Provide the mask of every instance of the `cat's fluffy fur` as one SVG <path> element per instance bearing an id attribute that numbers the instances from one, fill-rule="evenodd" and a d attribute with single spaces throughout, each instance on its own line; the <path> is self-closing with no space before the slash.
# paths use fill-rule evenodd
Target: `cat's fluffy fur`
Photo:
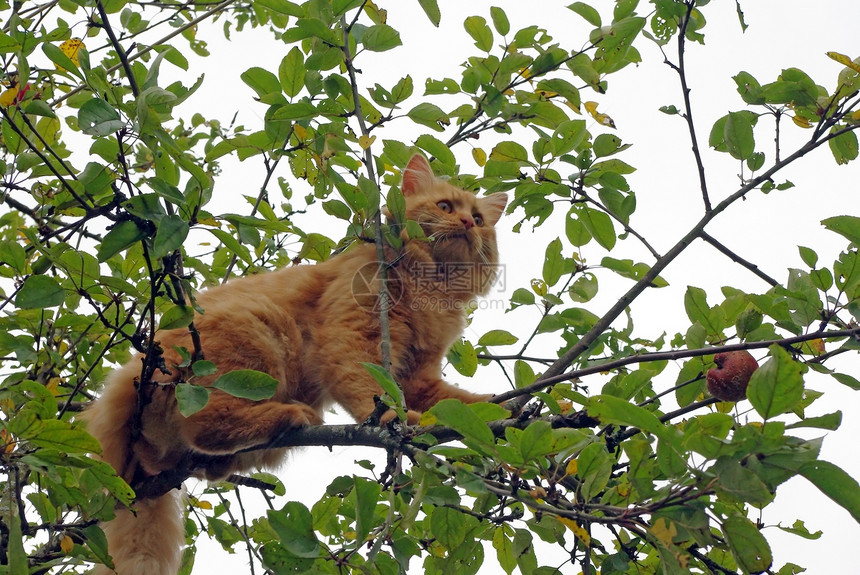
<path id="1" fill-rule="evenodd" d="M 132 426 L 139 403 L 134 380 L 141 375 L 141 358 L 137 358 L 110 374 L 103 393 L 86 414 L 89 431 L 102 443 L 102 456 L 129 482 L 174 468 L 191 455 L 202 462 L 197 475 L 212 479 L 255 468 L 277 466 L 286 449 L 241 450 L 266 444 L 286 429 L 322 422 L 322 413 L 333 401 L 341 405 L 360 423 L 372 413 L 381 390 L 360 362 L 380 363 L 380 334 L 375 294 L 359 292 L 379 286 L 372 278 L 377 259 L 375 245 L 361 244 L 325 262 L 236 279 L 200 293 L 197 301 L 206 313 L 195 316 L 205 358 L 217 364 L 218 374 L 189 380 L 205 386 L 221 374 L 241 368 L 266 372 L 281 382 L 273 399 L 257 402 L 241 399 L 213 389 L 206 408 L 186 418 L 179 413 L 172 383 L 189 378 L 173 346 L 194 349 L 187 330 L 181 329 L 157 333 L 170 374 L 157 371 L 152 379 L 158 384 L 140 418 L 140 432 L 134 440 Z M 405 169 L 402 186 L 408 218 L 419 222 L 429 239 L 411 240 L 389 254 L 393 307 L 389 312 L 392 372 L 404 391 L 409 423 L 416 423 L 422 411 L 448 397 L 470 402 L 488 399 L 453 386 L 441 380 L 441 363 L 449 347 L 463 332 L 467 303 L 488 291 L 498 259 L 494 227 L 508 200 L 503 193 L 480 198 L 435 177 L 425 157 L 416 154 Z M 117 518 L 103 525 L 118 575 L 172 575 L 178 571 L 184 535 L 181 497 L 176 489 L 162 497 L 135 502 L 135 516 L 128 509 L 117 509 Z M 112 572 L 100 566 L 95 573 Z"/>

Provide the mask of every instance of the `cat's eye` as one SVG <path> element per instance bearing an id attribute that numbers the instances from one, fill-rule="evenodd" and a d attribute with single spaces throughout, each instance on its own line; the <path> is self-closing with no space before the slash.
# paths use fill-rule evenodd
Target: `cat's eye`
<path id="1" fill-rule="evenodd" d="M 481 215 L 476 213 L 477 214 L 473 214 L 473 219 L 476 226 L 481 227 L 484 225 L 484 221 L 482 216 Z"/>
<path id="2" fill-rule="evenodd" d="M 436 204 L 438 208 L 444 212 L 449 214 L 453 212 L 453 206 L 450 201 L 446 201 L 442 200 L 444 201 L 440 201 Z"/>

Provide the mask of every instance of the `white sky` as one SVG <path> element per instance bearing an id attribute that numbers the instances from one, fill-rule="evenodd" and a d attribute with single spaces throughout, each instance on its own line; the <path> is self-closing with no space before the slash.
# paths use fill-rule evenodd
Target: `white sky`
<path id="1" fill-rule="evenodd" d="M 742 35 L 732 1 L 727 0 L 706 5 L 706 45 L 688 44 L 687 65 L 700 146 L 704 151 L 713 204 L 736 190 L 738 166 L 728 155 L 707 151 L 707 136 L 714 121 L 728 111 L 745 108 L 730 77 L 744 69 L 763 83 L 774 80 L 784 67 L 799 67 L 830 90 L 841 67 L 823 54 L 831 50 L 860 57 L 856 26 L 860 19 L 860 3 L 834 0 L 744 0 L 742 4 L 750 28 Z M 677 76 L 663 63 L 657 47 L 642 38 L 636 44 L 646 62 L 609 77 L 609 93 L 603 96 L 583 91 L 583 100 L 593 99 L 614 119 L 619 137 L 635 146 L 618 157 L 638 168 L 628 179 L 637 195 L 638 207 L 630 224 L 663 253 L 701 217 L 701 198 L 686 128 L 681 119 L 658 113 L 660 105 L 682 106 Z M 765 196 L 755 192 L 724 214 L 707 231 L 778 280 L 786 277 L 786 267 L 803 267 L 795 246 L 799 244 L 815 248 L 823 265 L 831 263 L 847 242 L 817 224 L 822 218 L 842 214 L 858 214 L 858 163 L 837 167 L 826 146 L 779 176 L 797 184 L 794 189 Z M 419 98 L 425 78 L 460 77 L 460 62 L 477 52 L 461 25 L 466 16 L 477 14 L 489 18 L 489 3 L 440 0 L 442 28 L 433 29 L 415 2 L 388 2 L 389 23 L 399 30 L 405 46 L 380 55 L 364 54 L 357 62 L 364 88 L 377 82 L 388 87 L 405 74 L 411 74 Z M 797 518 L 803 519 L 810 531 L 825 530 L 819 541 L 808 541 L 769 527 L 765 534 L 773 548 L 775 570 L 790 560 L 808 568 L 809 573 L 834 572 L 852 562 L 848 554 L 860 534 L 860 527 L 839 507 L 802 479 L 793 479 L 779 489 L 775 504 L 762 515 L 764 523 L 789 525 Z M 251 91 L 238 78 L 252 64 L 274 71 L 290 47 L 269 41 L 263 30 L 234 33 L 230 44 L 220 39 L 218 31 L 203 29 L 199 35 L 209 42 L 207 85 L 184 106 L 227 122 L 238 109 L 238 123 L 259 130 L 265 107 L 251 102 Z M 647 292 L 633 306 L 636 332 L 648 339 L 685 330 L 689 323 L 683 311 L 683 294 L 688 284 L 708 289 L 711 306 L 722 300 L 717 287 L 728 284 L 754 293 L 768 289 L 759 279 L 700 242 L 676 260 L 663 275 L 672 286 Z M 336 448 L 332 454 L 320 448 L 297 451 L 279 473 L 291 497 L 313 504 L 334 476 L 361 472 L 349 463 L 369 456 L 382 463 L 380 454 L 358 449 Z M 855 477 L 860 477 L 855 440 L 860 432 L 856 395 L 831 379 L 807 379 L 808 386 L 827 393 L 808 412 L 821 415 L 842 408 L 845 418 L 841 429 L 827 437 L 821 457 L 838 464 Z M 529 279 L 540 276 L 545 244 L 556 235 L 564 237 L 563 227 L 549 222 L 535 233 L 526 225 L 518 236 L 509 231 L 517 215 L 500 221 L 500 250 L 507 267 L 507 298 L 516 287 L 527 287 Z M 500 0 L 515 30 L 533 23 L 546 28 L 565 49 L 581 46 L 590 27 L 563 2 Z M 264 175 L 258 161 L 250 160 L 239 166 L 224 162 L 225 172 L 215 191 L 229 211 L 248 210 L 239 194 L 256 195 Z M 246 572 L 247 554 L 242 544 L 227 558 L 218 545 L 200 540 L 196 574 Z M 489 329 L 502 326 L 518 334 L 528 334 L 537 316 L 524 311 L 506 316 L 499 312 L 483 311 L 466 334 L 473 341 Z M 598 270 L 602 295 L 585 306 L 599 316 L 630 284 Z M 449 378 L 476 391 L 506 390 L 504 379 L 479 372 L 480 381 L 467 381 L 449 368 Z M 648 253 L 631 238 L 615 247 L 612 256 L 651 263 Z M 413 141 L 424 129 L 405 121 L 381 132 L 381 137 Z M 462 145 L 453 150 L 465 171 L 475 171 L 468 148 Z M 337 234 L 308 217 L 295 222 L 305 230 Z M 856 354 L 841 358 L 842 371 L 858 376 Z M 583 252 L 590 264 L 598 263 L 604 252 L 589 245 Z M 545 335 L 540 355 L 552 355 L 559 342 Z M 492 573 L 496 554 L 489 548 L 482 573 Z M 612 2 L 597 1 L 606 22 L 611 19 Z M 759 136 L 760 148 L 773 158 L 769 137 Z M 674 385 L 673 375 L 657 382 L 657 392 Z M 789 132 L 807 135 L 786 122 L 783 142 L 790 142 Z M 247 490 L 243 500 L 261 505 L 263 499 Z M 351 421 L 343 416 L 328 416 L 328 423 Z M 596 393 L 603 379 L 587 380 Z M 492 143 L 482 140 L 476 143 L 489 152 Z M 675 60 L 675 44 L 668 45 L 667 53 Z M 196 59 L 187 78 L 197 77 Z M 602 130 L 590 121 L 589 129 L 596 135 Z M 462 102 L 451 98 L 449 109 Z M 288 175 L 285 164 L 278 175 Z M 567 565 L 564 572 L 579 571 Z"/>

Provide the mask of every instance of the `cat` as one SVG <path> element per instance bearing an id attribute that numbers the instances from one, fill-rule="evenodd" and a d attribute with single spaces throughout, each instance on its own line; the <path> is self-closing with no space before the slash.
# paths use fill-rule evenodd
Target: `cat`
<path id="1" fill-rule="evenodd" d="M 103 393 L 84 414 L 88 429 L 102 444 L 102 457 L 129 483 L 175 468 L 191 456 L 200 464 L 194 475 L 212 480 L 252 469 L 277 467 L 287 449 L 260 449 L 287 429 L 323 423 L 322 412 L 336 402 L 360 423 L 376 410 L 375 397 L 383 392 L 360 362 L 381 363 L 376 245 L 360 242 L 344 252 L 316 265 L 301 265 L 235 279 L 199 293 L 196 301 L 205 312 L 194 317 L 204 357 L 217 365 L 217 374 L 190 379 L 193 384 L 206 385 L 222 374 L 239 368 L 265 371 L 280 382 L 273 398 L 257 402 L 232 396 L 212 388 L 208 405 L 188 418 L 180 415 L 172 384 L 188 378 L 175 347 L 194 348 L 186 328 L 156 333 L 169 373 L 157 370 L 152 378 L 151 398 L 139 415 L 136 382 L 142 372 L 140 355 L 108 375 Z M 484 401 L 493 396 L 469 393 L 441 379 L 441 365 L 448 349 L 463 332 L 469 303 L 490 290 L 499 258 L 494 227 L 504 211 L 508 198 L 503 192 L 480 198 L 435 177 L 427 158 L 416 153 L 405 167 L 401 187 L 408 218 L 420 224 L 426 238 L 406 239 L 398 250 L 388 246 L 390 309 L 391 371 L 403 390 L 409 424 L 417 423 L 422 412 L 446 397 L 468 402 Z M 98 565 L 95 574 L 142 575 L 173 575 L 178 571 L 184 539 L 183 504 L 179 489 L 158 498 L 137 500 L 132 511 L 118 508 L 116 518 L 103 524 L 115 570 Z M 390 421 L 395 412 L 387 411 L 380 421 Z"/>

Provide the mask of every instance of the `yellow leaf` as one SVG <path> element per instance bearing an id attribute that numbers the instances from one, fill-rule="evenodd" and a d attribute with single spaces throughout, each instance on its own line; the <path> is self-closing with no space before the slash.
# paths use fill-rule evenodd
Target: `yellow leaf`
<path id="1" fill-rule="evenodd" d="M 480 148 L 472 148 L 472 154 L 473 158 L 478 165 L 482 167 L 486 164 L 487 158 L 486 152 Z"/>
<path id="2" fill-rule="evenodd" d="M 58 377 L 54 377 L 49 380 L 45 386 L 46 388 L 53 396 L 57 396 L 59 393 L 59 385 L 62 380 Z"/>
<path id="3" fill-rule="evenodd" d="M 520 74 L 522 78 L 527 79 L 531 77 L 531 72 L 529 67 L 524 67 L 519 70 L 519 74 Z"/>
<path id="4" fill-rule="evenodd" d="M 730 413 L 734 410 L 735 404 L 734 402 L 718 402 L 715 404 L 717 412 L 722 413 Z"/>
<path id="5" fill-rule="evenodd" d="M 15 408 L 15 401 L 8 397 L 0 400 L 0 407 L 5 413 L 9 414 L 13 412 Z"/>
<path id="6" fill-rule="evenodd" d="M 860 65 L 851 60 L 851 58 L 846 55 L 836 52 L 829 51 L 831 52 L 826 52 L 826 55 L 832 59 L 850 68 L 859 73 L 860 73 Z"/>
<path id="7" fill-rule="evenodd" d="M 808 353 L 817 356 L 821 355 L 825 353 L 825 344 L 823 340 L 819 338 L 820 339 L 811 340 L 803 344 L 802 348 L 803 352 Z"/>
<path id="8" fill-rule="evenodd" d="M 793 122 L 798 126 L 802 128 L 811 128 L 812 126 L 808 119 L 796 115 L 791 117 Z"/>
<path id="9" fill-rule="evenodd" d="M 74 542 L 69 535 L 64 535 L 60 542 L 60 546 L 62 551 L 67 554 L 71 553 L 74 548 Z"/>
<path id="10" fill-rule="evenodd" d="M 422 413 L 419 421 L 419 425 L 424 426 L 431 425 L 435 425 L 438 421 L 435 415 L 434 415 L 426 411 Z"/>
<path id="11" fill-rule="evenodd" d="M 535 500 L 540 500 L 544 499 L 547 495 L 547 493 L 543 487 L 539 486 L 534 486 L 529 492 L 532 498 L 537 499 Z"/>
<path id="12" fill-rule="evenodd" d="M 304 140 L 307 135 L 307 129 L 303 126 L 299 124 L 294 124 L 293 129 L 294 133 L 300 140 Z"/>
<path id="13" fill-rule="evenodd" d="M 16 448 L 16 443 L 9 432 L 5 428 L 0 431 L 0 441 L 3 445 L 3 452 L 7 454 L 11 453 Z"/>
<path id="14" fill-rule="evenodd" d="M 860 122 L 860 110 L 858 110 L 854 112 L 850 117 L 852 121 L 856 121 Z"/>
<path id="15" fill-rule="evenodd" d="M 197 500 L 197 505 L 200 509 L 211 510 L 213 507 L 211 502 L 204 500 Z"/>
<path id="16" fill-rule="evenodd" d="M 546 295 L 547 291 L 547 285 L 543 280 L 539 279 L 532 279 L 531 284 L 532 290 L 538 295 L 542 297 Z"/>
<path id="17" fill-rule="evenodd" d="M 595 114 L 594 117 L 595 120 L 602 125 L 613 128 L 616 128 L 613 120 L 610 116 L 600 113 L 602 114 Z"/>
<path id="18" fill-rule="evenodd" d="M 0 96 L 0 107 L 7 108 L 15 102 L 18 94 L 18 87 L 14 86 L 4 91 Z"/>
<path id="19" fill-rule="evenodd" d="M 615 128 L 615 124 L 611 117 L 605 114 L 597 112 L 598 102 L 588 101 L 583 103 L 586 110 L 596 121 L 602 125 Z"/>
<path id="20" fill-rule="evenodd" d="M 558 515 L 558 519 L 573 532 L 574 536 L 582 541 L 586 546 L 590 546 L 590 536 L 586 530 L 573 520 Z"/>
<path id="21" fill-rule="evenodd" d="M 573 406 L 572 402 L 568 400 L 560 400 L 562 401 L 558 401 L 558 403 L 562 413 L 567 413 L 572 410 Z"/>
<path id="22" fill-rule="evenodd" d="M 565 105 L 566 105 L 576 113 L 576 114 L 581 115 L 582 112 L 581 112 L 580 108 L 569 101 L 565 99 Z"/>
<path id="23" fill-rule="evenodd" d="M 86 48 L 81 39 L 77 38 L 71 38 L 71 39 L 64 41 L 59 47 L 62 52 L 77 66 L 79 63 L 78 54 L 81 47 Z"/>
<path id="24" fill-rule="evenodd" d="M 566 475 L 571 476 L 576 476 L 578 469 L 578 460 L 574 458 L 569 460 L 566 466 Z"/>
<path id="25" fill-rule="evenodd" d="M 372 145 L 376 138 L 376 136 L 361 135 L 358 140 L 360 146 L 362 150 L 366 150 Z"/>
<path id="26" fill-rule="evenodd" d="M 659 518 L 651 526 L 650 531 L 654 536 L 668 547 L 672 546 L 673 539 L 677 534 L 677 528 L 674 523 L 665 518 Z"/>
<path id="27" fill-rule="evenodd" d="M 630 484 L 628 483 L 621 483 L 616 486 L 617 491 L 621 497 L 626 497 L 629 495 L 630 491 Z"/>

